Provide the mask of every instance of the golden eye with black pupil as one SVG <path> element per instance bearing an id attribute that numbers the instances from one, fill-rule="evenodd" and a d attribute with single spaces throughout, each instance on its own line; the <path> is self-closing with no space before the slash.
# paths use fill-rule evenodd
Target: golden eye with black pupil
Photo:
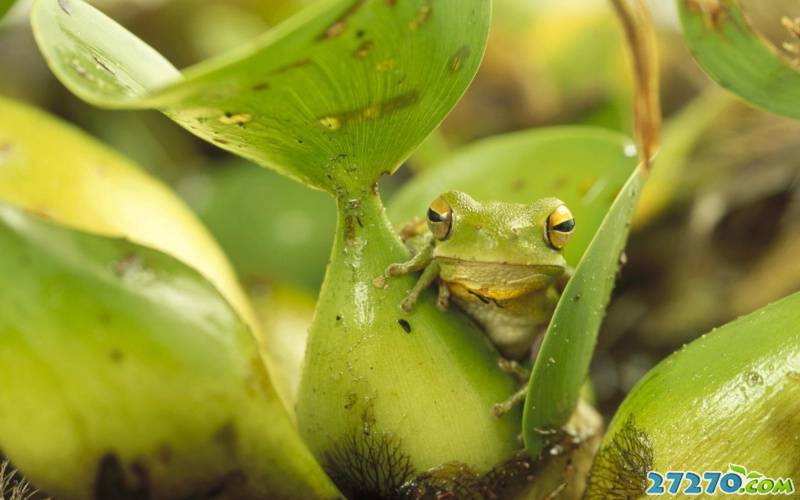
<path id="1" fill-rule="evenodd" d="M 570 210 L 564 205 L 559 205 L 549 216 L 546 223 L 546 240 L 551 247 L 557 250 L 562 250 L 573 234 L 576 224 L 573 216 Z"/>
<path id="2" fill-rule="evenodd" d="M 441 196 L 431 203 L 427 213 L 427 218 L 428 226 L 432 234 L 439 240 L 446 240 L 450 233 L 452 225 L 452 210 L 449 204 Z"/>

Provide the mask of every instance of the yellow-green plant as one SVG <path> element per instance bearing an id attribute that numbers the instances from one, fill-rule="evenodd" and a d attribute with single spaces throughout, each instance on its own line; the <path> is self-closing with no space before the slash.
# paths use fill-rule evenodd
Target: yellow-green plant
<path id="1" fill-rule="evenodd" d="M 379 178 L 393 173 L 451 111 L 475 76 L 487 43 L 491 0 L 321 0 L 235 52 L 181 71 L 131 33 L 82 0 L 34 0 L 32 20 L 36 40 L 54 74 L 77 96 L 102 108 L 158 110 L 204 140 L 332 196 L 337 219 L 330 258 L 310 328 L 302 370 L 270 325 L 268 305 L 256 312 L 216 243 L 170 191 L 88 137 L 28 107 L 0 99 L 0 412 L 0 449 L 39 487 L 58 498 L 395 498 L 580 495 L 600 422 L 580 395 L 637 203 L 654 161 L 660 120 L 650 26 L 643 3 L 614 0 L 635 66 L 635 140 L 599 128 L 570 126 L 521 132 L 487 139 L 448 156 L 400 189 L 386 211 L 378 187 Z M 415 278 L 399 278 L 385 287 L 373 284 L 389 264 L 409 257 L 394 228 L 420 214 L 435 195 L 457 188 L 478 198 L 520 202 L 555 195 L 570 204 L 580 228 L 565 255 L 575 272 L 564 291 L 533 366 L 525 406 L 496 419 L 490 408 L 516 391 L 514 379 L 497 366 L 497 354 L 476 325 L 457 310 L 443 315 L 428 292 L 410 315 L 398 307 Z M 745 436 L 763 436 L 764 413 L 776 405 L 792 405 L 797 361 L 798 306 L 794 296 L 696 342 L 658 368 L 633 392 L 612 423 L 590 479 L 590 496 L 642 495 L 650 467 L 718 467 L 711 455 L 743 448 Z M 756 430 L 735 440 L 710 432 L 707 452 L 695 454 L 692 442 L 669 450 L 670 442 L 702 429 L 707 415 L 721 416 L 731 401 L 717 396 L 731 384 L 750 381 L 759 385 L 723 424 Z M 730 458 L 756 461 L 751 467 L 777 467 L 761 449 Z M 687 1 L 683 12 L 689 24 L 699 2 Z M 693 411 L 679 412 L 677 401 L 694 401 Z M 678 134 L 679 143 L 665 148 L 677 152 L 690 138 Z M 703 377 L 684 379 L 682 373 L 703 369 Z M 794 474 L 792 465 L 769 473 Z M 753 351 L 746 338 L 763 340 Z M 296 279 L 313 289 L 313 278 Z M 788 413 L 772 413 L 780 424 Z M 213 224 L 213 205 L 204 216 Z"/>

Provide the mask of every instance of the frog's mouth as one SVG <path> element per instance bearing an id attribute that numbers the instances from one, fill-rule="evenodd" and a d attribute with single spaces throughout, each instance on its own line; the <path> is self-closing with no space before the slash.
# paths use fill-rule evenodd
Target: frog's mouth
<path id="1" fill-rule="evenodd" d="M 531 293 L 547 289 L 564 271 L 564 267 L 555 265 L 522 265 L 493 262 L 463 261 L 445 258 L 440 260 L 440 278 L 450 286 L 452 292 L 457 295 L 490 300 L 510 300 Z"/>

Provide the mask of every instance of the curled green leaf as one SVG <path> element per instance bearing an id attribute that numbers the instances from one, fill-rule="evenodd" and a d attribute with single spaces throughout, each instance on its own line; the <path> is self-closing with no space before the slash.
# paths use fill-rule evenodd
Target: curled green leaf
<path id="1" fill-rule="evenodd" d="M 477 70 L 487 40 L 491 0 L 412 0 L 399 2 L 380 0 L 322 0 L 238 51 L 180 72 L 154 50 L 83 0 L 36 0 L 32 16 L 37 42 L 56 76 L 78 96 L 98 106 L 118 108 L 157 108 L 203 139 L 242 156 L 340 196 L 369 188 L 382 174 L 393 171 L 443 119 L 463 93 Z"/>
<path id="2" fill-rule="evenodd" d="M 651 470 L 723 471 L 732 470 L 745 474 L 737 468 L 755 469 L 767 476 L 797 479 L 800 475 L 800 461 L 797 454 L 800 407 L 800 294 L 795 294 L 702 336 L 661 362 L 636 385 L 614 416 L 592 469 L 587 494 L 588 499 L 608 498 L 612 492 L 626 491 L 630 498 L 639 497 L 647 486 L 646 473 Z"/>
<path id="3" fill-rule="evenodd" d="M 139 244 L 165 252 L 195 268 L 215 285 L 248 324 L 257 329 L 252 309 L 225 256 L 217 244 L 187 206 L 163 184 L 145 173 L 136 165 L 79 130 L 37 109 L 0 97 L 0 200 L 40 214 L 72 228 L 113 237 L 124 237 Z"/>
<path id="4" fill-rule="evenodd" d="M 800 115 L 800 73 L 795 53 L 798 49 L 797 40 L 800 35 L 800 28 L 787 18 L 783 21 L 789 31 L 786 47 L 777 47 L 755 30 L 748 21 L 747 14 L 740 0 L 677 0 L 685 39 L 695 58 L 712 79 L 722 86 L 749 102 L 773 113 L 798 119 Z M 768 2 L 753 2 L 763 8 Z M 776 17 L 776 26 L 780 19 Z"/>
<path id="5" fill-rule="evenodd" d="M 202 498 L 220 493 L 230 498 L 334 498 L 337 492 L 299 438 L 272 387 L 250 331 L 215 288 L 197 272 L 166 254 L 122 240 L 78 232 L 43 220 L 4 203 L 0 207 L 0 273 L 5 277 L 0 283 L 0 448 L 34 484 L 58 498 Z"/>

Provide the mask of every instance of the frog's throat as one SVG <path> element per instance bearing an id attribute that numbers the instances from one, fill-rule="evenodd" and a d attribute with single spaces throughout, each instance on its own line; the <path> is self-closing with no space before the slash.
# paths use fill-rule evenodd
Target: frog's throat
<path id="1" fill-rule="evenodd" d="M 483 263 L 469 262 L 456 264 L 442 263 L 440 277 L 448 286 L 455 296 L 470 300 L 481 299 L 500 301 L 515 299 L 528 294 L 544 291 L 552 285 L 558 276 L 563 275 L 563 267 L 557 266 L 526 266 L 491 263 Z"/>

